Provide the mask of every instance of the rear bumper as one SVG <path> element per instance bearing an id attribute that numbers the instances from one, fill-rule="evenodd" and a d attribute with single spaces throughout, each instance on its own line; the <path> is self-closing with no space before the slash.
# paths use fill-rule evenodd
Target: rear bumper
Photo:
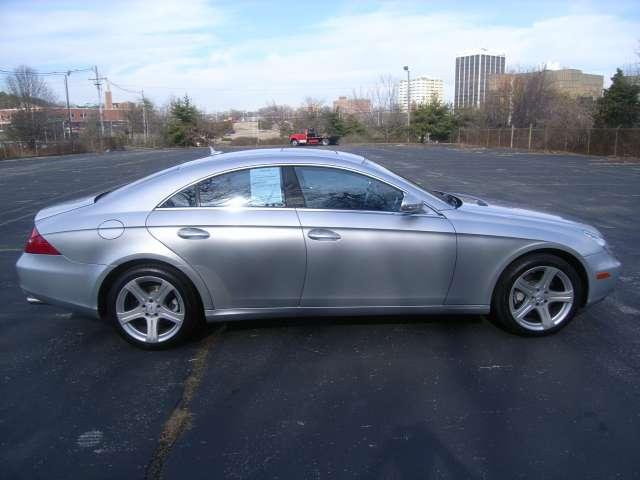
<path id="1" fill-rule="evenodd" d="M 96 286 L 101 275 L 106 266 L 73 262 L 61 255 L 42 255 L 23 253 L 19 259 L 16 265 L 20 286 L 27 296 L 30 303 L 39 303 L 32 300 L 38 300 L 43 303 L 58 305 L 94 316 L 98 315 Z"/>
<path id="2" fill-rule="evenodd" d="M 589 305 L 597 302 L 603 299 L 612 292 L 621 273 L 621 263 L 611 254 L 604 250 L 598 253 L 584 257 L 589 270 L 589 292 L 586 304 Z M 602 279 L 597 279 L 597 274 L 603 272 L 609 273 L 609 277 Z"/>

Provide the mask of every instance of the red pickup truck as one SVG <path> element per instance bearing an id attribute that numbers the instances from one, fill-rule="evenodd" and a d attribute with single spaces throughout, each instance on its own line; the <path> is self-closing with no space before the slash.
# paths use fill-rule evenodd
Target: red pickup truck
<path id="1" fill-rule="evenodd" d="M 327 146 L 334 142 L 332 142 L 330 137 L 323 135 L 318 135 L 313 128 L 308 129 L 304 129 L 303 133 L 294 133 L 289 136 L 289 141 L 292 146 L 305 145 L 322 145 Z"/>

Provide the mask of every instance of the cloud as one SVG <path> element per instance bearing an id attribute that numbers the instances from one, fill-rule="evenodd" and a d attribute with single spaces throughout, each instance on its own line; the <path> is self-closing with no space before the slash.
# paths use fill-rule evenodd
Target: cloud
<path id="1" fill-rule="evenodd" d="M 118 84 L 145 89 L 146 94 L 157 101 L 187 92 L 201 105 L 209 110 L 260 107 L 270 100 L 298 104 L 306 95 L 330 101 L 338 96 L 371 86 L 379 75 L 390 73 L 401 78 L 403 65 L 411 65 L 412 75 L 426 75 L 444 79 L 446 96 L 452 97 L 455 55 L 472 48 L 485 47 L 506 52 L 508 68 L 552 63 L 610 76 L 618 65 L 629 63 L 637 46 L 640 23 L 637 19 L 586 8 L 571 8 L 567 13 L 524 22 L 498 22 L 484 15 L 459 11 L 426 12 L 419 7 L 399 8 L 394 4 L 382 3 L 364 13 L 342 13 L 308 22 L 305 27 L 260 35 L 260 25 L 278 21 L 277 16 L 269 19 L 254 18 L 241 7 L 231 7 L 201 0 L 187 3 L 161 0 L 150 4 L 144 1 L 124 2 L 104 2 L 91 10 L 71 4 L 57 7 L 18 3 L 0 15 L 0 46 L 5 67 L 24 63 L 43 69 L 98 64 L 102 72 Z M 85 76 L 79 76 L 72 87 L 74 99 L 93 101 L 95 94 Z"/>

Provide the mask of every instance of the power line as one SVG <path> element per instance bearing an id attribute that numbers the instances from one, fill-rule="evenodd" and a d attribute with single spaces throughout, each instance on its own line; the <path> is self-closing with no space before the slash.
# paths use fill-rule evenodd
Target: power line
<path id="1" fill-rule="evenodd" d="M 131 90 L 123 87 L 114 82 L 110 79 L 109 80 L 109 85 L 115 86 L 118 89 L 128 93 L 139 95 L 141 92 L 141 90 Z"/>
<path id="2" fill-rule="evenodd" d="M 89 67 L 85 68 L 80 68 L 72 69 L 64 71 L 40 72 L 36 71 L 30 71 L 29 74 L 40 76 L 64 76 L 73 73 L 86 71 L 90 71 L 93 69 Z M 0 74 L 9 75 L 18 75 L 22 74 L 22 72 L 5 68 L 0 68 Z"/>
<path id="3" fill-rule="evenodd" d="M 354 87 L 330 87 L 322 85 L 288 85 L 277 88 L 256 88 L 234 87 L 218 87 L 196 86 L 188 86 L 150 85 L 146 85 L 146 89 L 188 90 L 202 90 L 224 92 L 242 92 L 265 93 L 274 93 L 278 92 L 287 93 L 293 90 L 311 90 L 315 89 L 324 91 L 328 90 L 343 91 L 353 91 Z M 374 83 L 362 85 L 358 87 L 359 89 L 366 88 L 373 88 L 378 85 Z M 126 86 L 133 88 L 139 88 L 137 85 L 129 84 Z"/>

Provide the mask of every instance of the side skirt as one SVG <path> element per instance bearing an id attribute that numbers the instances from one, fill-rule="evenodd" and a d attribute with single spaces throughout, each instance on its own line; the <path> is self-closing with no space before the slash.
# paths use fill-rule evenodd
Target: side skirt
<path id="1" fill-rule="evenodd" d="M 489 313 L 490 305 L 435 305 L 433 306 L 387 306 L 365 307 L 296 307 L 274 308 L 245 308 L 210 310 L 205 310 L 205 316 L 208 322 L 219 322 L 235 320 L 249 320 L 267 318 L 296 317 L 353 316 L 417 315 L 448 314 L 461 314 L 480 315 Z"/>

